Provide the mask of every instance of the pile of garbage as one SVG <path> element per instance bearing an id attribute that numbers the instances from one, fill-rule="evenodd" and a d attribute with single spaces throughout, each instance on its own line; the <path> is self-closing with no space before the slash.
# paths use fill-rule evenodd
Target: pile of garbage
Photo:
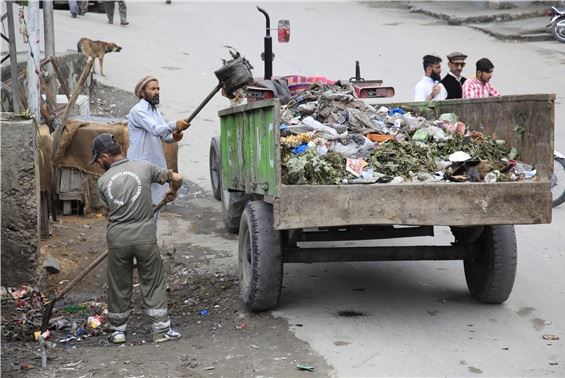
<path id="1" fill-rule="evenodd" d="M 452 113 L 443 114 L 436 120 L 429 120 L 415 115 L 407 108 L 399 107 L 393 108 L 381 107 L 377 109 L 354 96 L 354 90 L 350 83 L 337 82 L 333 85 L 314 84 L 306 91 L 294 95 L 287 104 L 281 107 L 281 136 L 282 180 L 284 184 L 322 184 L 428 182 L 500 182 L 515 181 L 534 178 L 536 173 L 533 167 L 516 160 L 517 150 L 508 148 L 505 140 L 496 139 L 496 135 L 486 135 L 477 130 L 471 130 Z"/>
<path id="2" fill-rule="evenodd" d="M 55 341 L 59 343 L 67 343 L 73 341 L 81 341 L 92 336 L 98 336 L 104 334 L 104 327 L 107 317 L 107 307 L 105 303 L 92 301 L 78 304 L 67 305 L 55 311 L 50 320 L 48 330 L 42 334 L 40 330 L 43 314 L 49 299 L 36 288 L 28 285 L 23 285 L 17 288 L 8 288 L 2 287 L 2 305 L 3 309 L 2 326 L 2 339 L 8 341 L 31 341 L 38 340 L 40 336 L 46 340 Z M 8 305 L 11 311 L 4 311 Z"/>

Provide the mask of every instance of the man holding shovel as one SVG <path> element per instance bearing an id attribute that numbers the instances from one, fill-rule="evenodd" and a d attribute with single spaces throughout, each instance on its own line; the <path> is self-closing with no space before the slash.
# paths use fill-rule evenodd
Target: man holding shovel
<path id="1" fill-rule="evenodd" d="M 127 155 L 130 160 L 146 160 L 154 164 L 163 169 L 167 168 L 166 160 L 161 142 L 171 143 L 180 141 L 183 136 L 182 131 L 188 129 L 190 123 L 183 119 L 171 122 L 166 121 L 157 107 L 160 101 L 159 95 L 160 91 L 159 81 L 153 76 L 149 75 L 141 79 L 135 86 L 134 93 L 140 100 L 130 111 L 128 115 L 128 123 L 129 145 Z M 160 201 L 167 189 L 167 185 L 152 184 L 151 188 L 153 205 Z"/>
<path id="2" fill-rule="evenodd" d="M 133 259 L 137 259 L 137 265 L 143 304 L 146 312 L 153 324 L 153 337 L 155 342 L 160 342 L 178 339 L 180 334 L 170 328 L 170 322 L 167 309 L 167 297 L 163 267 L 156 236 L 156 225 L 153 215 L 151 196 L 151 184 L 170 184 L 170 188 L 165 194 L 163 200 L 171 201 L 175 199 L 178 190 L 182 184 L 182 177 L 178 174 L 143 160 L 131 161 L 123 157 L 120 148 L 111 134 L 99 134 L 92 142 L 92 163 L 96 162 L 106 171 L 98 180 L 101 200 L 108 210 L 107 242 L 108 246 L 108 266 L 107 270 L 108 288 L 108 320 L 112 333 L 109 339 L 114 343 L 124 343 L 133 287 Z"/>

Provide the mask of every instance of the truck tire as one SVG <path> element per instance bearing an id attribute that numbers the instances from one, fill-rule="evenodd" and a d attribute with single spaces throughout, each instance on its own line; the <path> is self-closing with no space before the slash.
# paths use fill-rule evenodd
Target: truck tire
<path id="1" fill-rule="evenodd" d="M 211 140 L 209 155 L 209 160 L 210 180 L 214 198 L 220 201 L 221 199 L 221 170 L 220 149 L 219 138 L 214 136 Z"/>
<path id="2" fill-rule="evenodd" d="M 551 179 L 552 203 L 552 207 L 556 207 L 562 204 L 565 200 L 565 159 L 559 157 L 554 155 L 554 166 L 553 173 Z"/>
<path id="3" fill-rule="evenodd" d="M 470 259 L 464 261 L 464 268 L 467 285 L 472 296 L 480 302 L 492 304 L 499 304 L 507 300 L 512 290 L 515 279 L 517 263 L 517 249 L 515 231 L 513 225 L 502 225 L 498 226 L 484 226 L 483 231 L 477 240 L 478 252 Z"/>
<path id="4" fill-rule="evenodd" d="M 246 205 L 250 198 L 249 195 L 242 192 L 230 192 L 227 190 L 222 190 L 221 193 L 222 208 L 225 228 L 230 233 L 238 234 L 239 230 L 241 217 Z"/>
<path id="5" fill-rule="evenodd" d="M 247 309 L 254 312 L 268 310 L 277 306 L 281 292 L 283 272 L 283 263 L 281 247 L 280 233 L 273 228 L 273 206 L 263 201 L 252 201 L 247 204 L 241 219 L 240 231 L 238 245 L 238 256 L 240 292 L 243 301 Z"/>

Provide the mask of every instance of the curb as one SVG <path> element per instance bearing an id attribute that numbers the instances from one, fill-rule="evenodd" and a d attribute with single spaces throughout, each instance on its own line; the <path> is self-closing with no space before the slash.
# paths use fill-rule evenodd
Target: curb
<path id="1" fill-rule="evenodd" d="M 483 27 L 474 25 L 466 25 L 470 28 L 483 32 L 496 38 L 500 40 L 509 41 L 549 41 L 554 39 L 550 33 L 543 33 L 521 34 L 505 34 L 493 31 Z"/>
<path id="2" fill-rule="evenodd" d="M 545 16 L 547 11 L 543 9 L 532 11 L 527 11 L 507 13 L 502 13 L 494 15 L 475 16 L 465 17 L 457 17 L 413 6 L 409 10 L 410 12 L 423 14 L 447 21 L 448 25 L 459 25 L 473 23 L 485 23 L 516 20 L 528 18 Z"/>

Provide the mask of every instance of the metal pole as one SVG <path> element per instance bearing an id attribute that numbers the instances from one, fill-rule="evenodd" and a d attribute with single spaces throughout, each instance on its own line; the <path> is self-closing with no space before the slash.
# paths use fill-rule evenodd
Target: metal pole
<path id="1" fill-rule="evenodd" d="M 272 76 L 272 64 L 273 58 L 272 43 L 272 39 L 270 33 L 270 18 L 268 14 L 263 8 L 257 7 L 260 12 L 263 13 L 266 19 L 266 34 L 264 38 L 264 57 L 265 65 L 264 80 L 270 80 Z"/>
<path id="2" fill-rule="evenodd" d="M 45 57 L 48 58 L 54 58 L 55 54 L 55 47 L 54 24 L 53 5 L 53 1 L 47 0 L 43 2 L 43 11 L 44 33 Z M 52 64 L 47 64 L 47 70 L 49 74 L 48 82 L 47 83 L 51 91 L 56 97 L 57 93 L 57 88 L 55 76 L 55 72 Z M 51 105 L 56 106 L 56 103 Z"/>
<path id="3" fill-rule="evenodd" d="M 18 81 L 17 54 L 15 39 L 15 31 L 13 9 L 13 1 L 6 1 L 7 15 L 8 19 L 9 49 L 10 56 L 11 74 L 12 99 L 13 103 L 13 108 L 15 113 L 20 113 L 20 93 L 18 85 L 19 85 Z"/>
<path id="4" fill-rule="evenodd" d="M 40 61 L 39 38 L 39 1 L 35 0 L 28 1 L 28 20 L 29 54 L 27 64 L 27 72 L 28 94 L 27 94 L 29 110 L 35 119 L 38 126 L 40 122 L 40 103 L 39 98 L 40 94 L 39 85 L 39 75 Z"/>

